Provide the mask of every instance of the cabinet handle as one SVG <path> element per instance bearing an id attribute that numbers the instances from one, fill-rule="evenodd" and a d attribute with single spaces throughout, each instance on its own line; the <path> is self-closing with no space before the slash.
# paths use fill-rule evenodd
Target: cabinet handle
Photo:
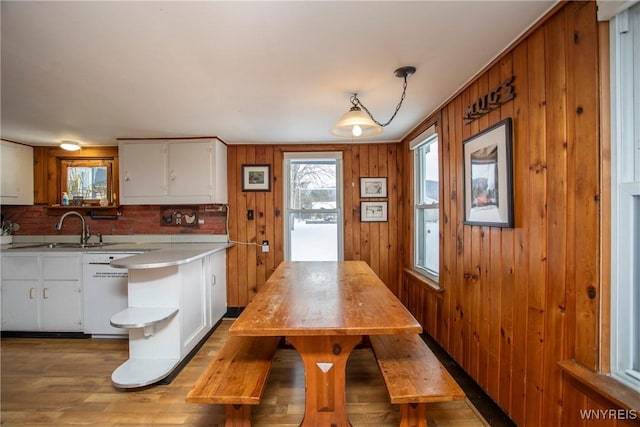
<path id="1" fill-rule="evenodd" d="M 44 299 L 48 299 L 48 288 L 44 288 L 43 291 L 43 297 Z"/>
<path id="2" fill-rule="evenodd" d="M 30 288 L 29 293 L 29 298 L 31 299 L 35 299 L 36 295 L 35 288 Z"/>
<path id="3" fill-rule="evenodd" d="M 215 285 L 216 283 L 216 278 L 215 274 L 212 274 L 211 277 L 211 285 Z"/>
<path id="4" fill-rule="evenodd" d="M 170 179 L 171 181 L 175 181 L 176 178 L 173 170 L 171 171 L 170 172 Z"/>
<path id="5" fill-rule="evenodd" d="M 130 181 L 130 177 L 129 176 L 128 171 L 125 171 L 125 176 L 124 181 L 128 181 L 126 182 Z"/>

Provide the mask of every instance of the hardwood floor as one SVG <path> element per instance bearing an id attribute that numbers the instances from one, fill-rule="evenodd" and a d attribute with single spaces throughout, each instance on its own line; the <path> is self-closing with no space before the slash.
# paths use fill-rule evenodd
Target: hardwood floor
<path id="1" fill-rule="evenodd" d="M 121 391 L 112 386 L 110 376 L 113 370 L 128 357 L 127 340 L 83 339 L 62 339 L 2 338 L 1 343 L 1 402 L 0 423 L 7 426 L 62 425 L 130 426 L 148 425 L 222 426 L 224 422 L 224 410 L 222 406 L 184 403 L 186 394 L 225 340 L 232 320 L 224 320 L 199 351 L 170 384 L 150 387 L 133 391 Z M 301 422 L 304 408 L 304 376 L 301 359 L 293 349 L 278 349 L 267 387 L 261 404 L 252 410 L 253 426 L 297 426 Z M 371 351 L 363 348 L 354 350 L 347 367 L 347 409 L 353 426 L 398 426 L 399 409 L 391 405 Z M 487 425 L 469 401 L 432 404 L 428 406 L 428 421 L 430 426 L 483 426 Z"/>

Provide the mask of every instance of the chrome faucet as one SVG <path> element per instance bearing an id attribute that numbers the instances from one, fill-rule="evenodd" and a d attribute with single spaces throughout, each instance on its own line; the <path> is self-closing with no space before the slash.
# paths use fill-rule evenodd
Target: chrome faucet
<path id="1" fill-rule="evenodd" d="M 71 215 L 77 216 L 81 219 L 82 225 L 82 231 L 80 239 L 81 239 L 80 243 L 85 245 L 90 236 L 89 230 L 87 226 L 84 218 L 81 214 L 76 211 L 69 211 L 62 215 L 59 222 L 55 227 L 57 230 L 61 230 L 65 219 Z"/>

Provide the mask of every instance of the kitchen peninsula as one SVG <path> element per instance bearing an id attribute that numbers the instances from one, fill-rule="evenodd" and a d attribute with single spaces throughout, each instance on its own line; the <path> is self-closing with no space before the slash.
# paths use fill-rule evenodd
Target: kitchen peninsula
<path id="1" fill-rule="evenodd" d="M 129 358 L 112 373 L 112 383 L 119 388 L 135 388 L 155 383 L 168 376 L 197 346 L 208 334 L 226 312 L 226 249 L 229 244 L 218 244 L 171 248 L 149 252 L 111 261 L 112 267 L 128 269 L 128 308 L 111 317 L 111 324 L 115 327 L 129 329 Z"/>

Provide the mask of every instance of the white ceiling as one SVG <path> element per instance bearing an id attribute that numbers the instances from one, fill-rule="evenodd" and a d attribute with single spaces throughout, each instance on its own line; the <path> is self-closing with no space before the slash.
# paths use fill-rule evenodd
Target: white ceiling
<path id="1" fill-rule="evenodd" d="M 1 1 L 1 137 L 33 145 L 52 145 L 69 138 L 85 145 L 113 145 L 119 137 L 173 137 L 217 135 L 229 143 L 346 142 L 329 134 L 330 127 L 350 108 L 349 95 L 355 91 L 377 120 L 383 122 L 391 116 L 401 94 L 402 80 L 392 74 L 398 66 L 413 65 L 418 71 L 409 78 L 406 100 L 397 117 L 375 141 L 398 141 L 475 75 L 557 2 L 555 1 L 302 1 L 96 2 Z"/>

